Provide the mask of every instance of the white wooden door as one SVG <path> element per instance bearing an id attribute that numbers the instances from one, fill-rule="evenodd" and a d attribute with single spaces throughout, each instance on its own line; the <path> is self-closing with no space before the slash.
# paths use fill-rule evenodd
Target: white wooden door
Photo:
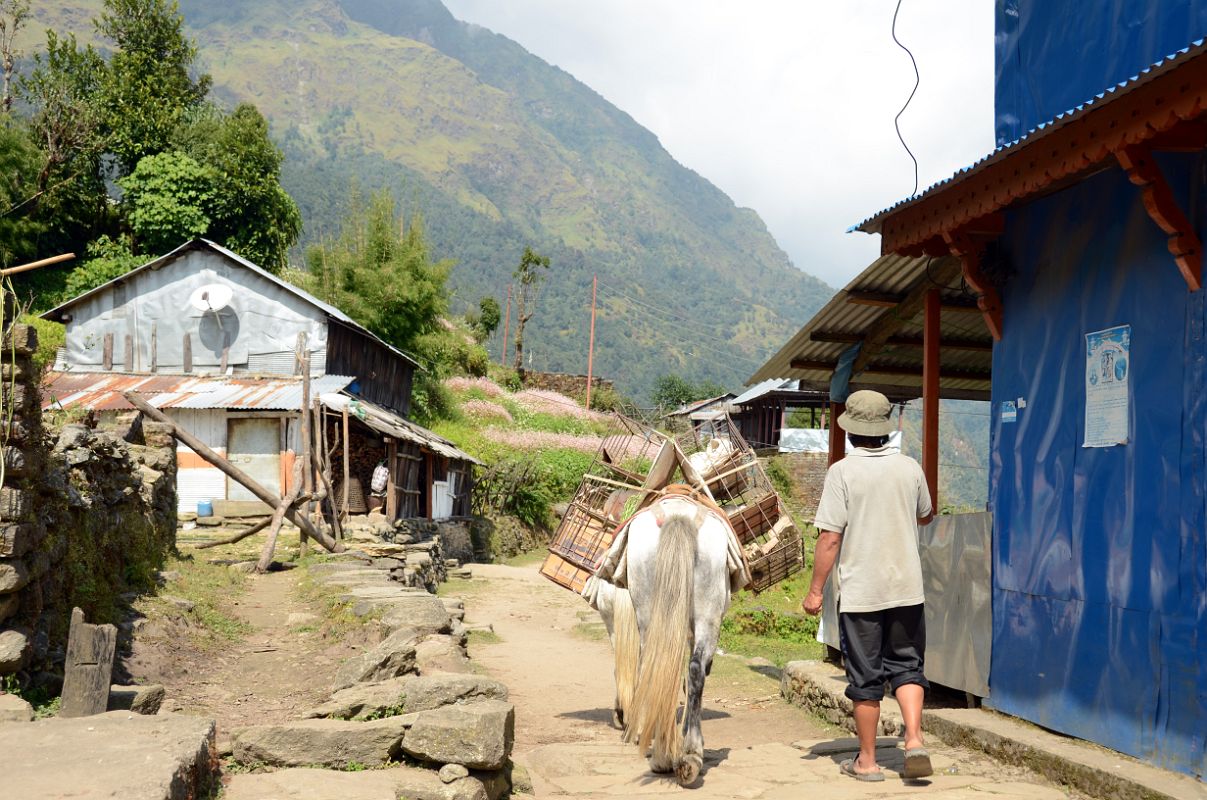
<path id="1" fill-rule="evenodd" d="M 280 476 L 280 420 L 276 418 L 257 418 L 228 418 L 227 458 L 237 467 L 274 494 L 281 495 Z M 227 500 L 254 501 L 258 499 L 242 485 L 232 479 L 227 478 Z"/>

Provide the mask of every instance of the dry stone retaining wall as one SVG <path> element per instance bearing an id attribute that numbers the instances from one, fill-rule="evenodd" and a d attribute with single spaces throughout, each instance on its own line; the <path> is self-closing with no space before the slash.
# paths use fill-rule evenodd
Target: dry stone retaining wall
<path id="1" fill-rule="evenodd" d="M 550 373 L 525 370 L 523 380 L 525 387 L 530 388 L 554 391 L 573 397 L 585 397 L 587 386 L 587 376 L 559 373 Z M 613 381 L 592 376 L 591 383 L 594 392 L 601 389 L 614 390 L 615 386 Z"/>
<path id="2" fill-rule="evenodd" d="M 804 518 L 811 522 L 815 514 L 821 495 L 828 466 L 828 453 L 785 453 L 774 457 L 775 461 L 781 466 L 792 481 L 794 501 L 799 505 L 800 511 Z"/>
<path id="3" fill-rule="evenodd" d="M 33 327 L 17 324 L 6 335 L 0 353 L 0 424 L 4 469 L 0 495 L 0 675 L 42 672 L 61 659 L 71 607 L 79 605 L 93 622 L 117 622 L 117 595 L 132 589 L 147 588 L 175 542 L 176 466 L 174 442 L 168 430 L 153 422 L 120 431 L 99 431 L 82 424 L 66 424 L 56 431 L 44 428 L 35 367 L 31 357 L 38 344 Z"/>

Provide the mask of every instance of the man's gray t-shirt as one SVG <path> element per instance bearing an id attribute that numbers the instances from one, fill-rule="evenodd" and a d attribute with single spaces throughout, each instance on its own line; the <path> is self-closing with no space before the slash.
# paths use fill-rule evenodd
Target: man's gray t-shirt
<path id="1" fill-rule="evenodd" d="M 932 511 L 928 488 L 923 471 L 916 461 L 887 446 L 874 449 L 856 448 L 828 470 L 814 523 L 819 530 L 836 532 L 843 535 L 837 570 L 837 583 L 840 611 L 850 613 L 865 612 L 921 604 L 924 599 L 918 540 L 917 518 L 928 516 Z"/>

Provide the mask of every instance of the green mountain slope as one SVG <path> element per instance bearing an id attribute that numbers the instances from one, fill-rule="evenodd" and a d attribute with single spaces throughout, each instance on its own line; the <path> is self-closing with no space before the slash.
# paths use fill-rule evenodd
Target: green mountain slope
<path id="1" fill-rule="evenodd" d="M 674 161 L 652 134 L 585 85 L 504 37 L 454 19 L 438 0 L 234 0 L 220 5 L 204 0 L 183 0 L 181 8 L 218 95 L 225 102 L 253 101 L 269 119 L 287 157 L 282 180 L 300 205 L 309 242 L 335 231 L 351 188 L 393 187 L 411 210 L 422 210 L 437 257 L 456 258 L 454 311 L 462 311 L 486 294 L 503 301 L 511 272 L 526 244 L 551 257 L 554 264 L 525 342 L 533 368 L 585 372 L 591 275 L 598 274 L 601 286 L 595 369 L 632 393 L 644 395 L 658 375 L 671 370 L 736 386 L 828 299 L 832 289 L 792 266 L 754 211 L 739 208 L 710 182 Z M 88 33 L 87 21 L 99 6 L 98 0 L 56 0 L 34 7 L 37 26 Z"/>

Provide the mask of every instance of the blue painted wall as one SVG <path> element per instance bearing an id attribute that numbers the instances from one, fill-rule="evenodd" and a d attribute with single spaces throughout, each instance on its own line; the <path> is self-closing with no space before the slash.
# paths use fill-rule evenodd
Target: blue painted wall
<path id="1" fill-rule="evenodd" d="M 998 145 L 1013 141 L 1032 128 L 1081 103 L 1207 34 L 1207 0 L 997 0 L 995 28 L 996 66 L 995 103 L 995 128 Z"/>
<path id="2" fill-rule="evenodd" d="M 1207 769 L 1207 479 L 1207 400 L 1204 290 L 1190 294 L 1166 248 L 1166 239 L 1144 211 L 1138 191 L 1117 168 L 1008 214 L 1004 245 L 1015 272 L 1003 289 L 1005 335 L 994 351 L 990 505 L 994 515 L 992 705 L 1008 713 L 1202 778 Z M 1083 449 L 1085 333 L 1122 324 L 1132 325 L 1130 432 L 1126 446 Z M 1180 155 L 1160 159 L 1167 177 L 1199 226 L 1207 203 L 1207 157 Z M 1001 421 L 1000 403 L 1022 397 L 1027 401 L 1014 423 Z"/>

